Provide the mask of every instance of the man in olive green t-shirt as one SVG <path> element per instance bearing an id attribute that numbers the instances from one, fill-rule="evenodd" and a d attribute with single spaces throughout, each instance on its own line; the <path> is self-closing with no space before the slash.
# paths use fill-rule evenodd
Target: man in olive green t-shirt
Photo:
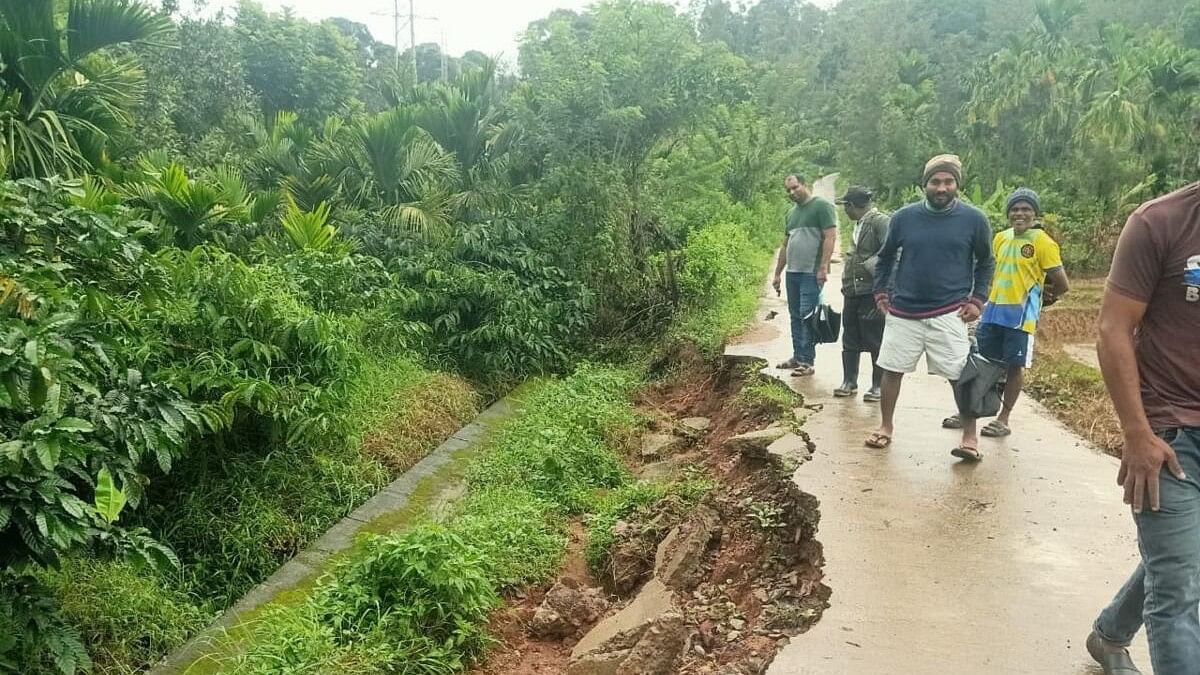
<path id="1" fill-rule="evenodd" d="M 801 176 L 793 174 L 787 177 L 785 184 L 789 197 L 794 203 L 785 220 L 785 236 L 779 256 L 773 283 L 776 293 L 780 292 L 786 269 L 787 298 L 791 323 L 793 357 L 777 366 L 786 369 L 792 369 L 795 376 L 807 376 L 812 374 L 815 360 L 815 342 L 804 319 L 813 311 L 819 302 L 821 289 L 827 278 L 835 244 L 837 220 L 833 204 L 823 198 L 813 195 L 806 182 Z"/>

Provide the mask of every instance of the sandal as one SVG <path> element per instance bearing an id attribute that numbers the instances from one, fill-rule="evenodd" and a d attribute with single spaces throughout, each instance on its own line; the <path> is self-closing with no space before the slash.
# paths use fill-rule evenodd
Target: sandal
<path id="1" fill-rule="evenodd" d="M 1008 425 L 998 420 L 993 420 L 983 427 L 981 431 L 982 436 L 994 438 L 1009 436 L 1012 432 Z"/>
<path id="2" fill-rule="evenodd" d="M 799 367 L 803 364 L 800 361 L 794 358 L 791 358 L 775 366 L 779 369 L 791 370 Z"/>
<path id="3" fill-rule="evenodd" d="M 844 384 L 833 391 L 834 397 L 841 398 L 852 397 L 857 394 L 857 386 Z"/>
<path id="4" fill-rule="evenodd" d="M 808 364 L 801 364 L 792 371 L 791 376 L 798 377 L 810 376 L 814 374 L 815 370 L 813 366 Z"/>
<path id="5" fill-rule="evenodd" d="M 942 422 L 942 427 L 946 429 L 962 429 L 962 422 L 958 414 L 945 418 Z"/>
<path id="6" fill-rule="evenodd" d="M 982 454 L 977 448 L 969 447 L 971 446 L 960 445 L 951 451 L 951 455 L 968 462 L 980 462 L 983 458 Z"/>
<path id="7" fill-rule="evenodd" d="M 868 447 L 876 449 L 885 449 L 890 446 L 892 439 L 889 435 L 878 432 L 873 432 L 866 440 L 864 444 Z"/>

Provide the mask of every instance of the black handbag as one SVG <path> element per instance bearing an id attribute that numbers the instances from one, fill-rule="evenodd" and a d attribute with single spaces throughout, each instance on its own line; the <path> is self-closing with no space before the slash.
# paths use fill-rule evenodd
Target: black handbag
<path id="1" fill-rule="evenodd" d="M 840 337 L 841 315 L 825 302 L 820 302 L 805 319 L 808 323 L 808 327 L 815 344 L 836 343 Z"/>

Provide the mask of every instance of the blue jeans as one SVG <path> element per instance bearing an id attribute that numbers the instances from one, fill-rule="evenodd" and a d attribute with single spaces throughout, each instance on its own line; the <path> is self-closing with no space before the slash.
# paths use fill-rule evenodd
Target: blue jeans
<path id="1" fill-rule="evenodd" d="M 814 273 L 806 273 L 786 272 L 786 289 L 789 313 L 791 322 L 791 331 L 793 347 L 793 358 L 802 363 L 811 365 L 815 363 L 815 343 L 804 317 L 812 313 L 819 301 L 821 289 Z"/>
<path id="2" fill-rule="evenodd" d="M 1096 621 L 1094 628 L 1105 640 L 1118 645 L 1128 645 L 1144 623 L 1146 629 L 1155 675 L 1195 675 L 1200 672 L 1200 428 L 1176 429 L 1163 436 L 1174 449 L 1188 479 L 1180 481 L 1164 469 L 1160 476 L 1160 512 L 1147 510 L 1135 515 L 1142 561 L 1133 575 Z"/>

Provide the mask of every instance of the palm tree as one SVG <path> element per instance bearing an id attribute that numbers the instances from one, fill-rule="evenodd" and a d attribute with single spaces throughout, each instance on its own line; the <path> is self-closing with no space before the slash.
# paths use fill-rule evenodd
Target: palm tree
<path id="1" fill-rule="evenodd" d="M 133 0 L 70 0 L 63 28 L 58 22 L 56 0 L 0 0 L 0 173 L 7 176 L 45 176 L 57 173 L 74 174 L 91 164 L 104 160 L 106 140 L 130 124 L 129 110 L 142 94 L 143 74 L 131 58 L 100 53 L 107 48 L 132 43 L 161 44 L 174 27 L 168 18 Z"/>
<path id="2" fill-rule="evenodd" d="M 476 222 L 483 217 L 509 213 L 523 200 L 523 192 L 508 179 L 510 166 L 509 151 L 518 140 L 518 127 L 505 117 L 499 105 L 495 79 L 496 63 L 489 60 L 480 68 L 466 70 L 450 82 L 430 85 L 417 92 L 418 106 L 418 123 L 442 148 L 453 154 L 457 164 L 459 180 L 451 205 L 454 215 L 467 222 Z"/>
<path id="3" fill-rule="evenodd" d="M 401 106 L 365 119 L 338 136 L 334 143 L 321 148 L 323 165 L 329 174 L 343 176 L 342 183 L 355 206 L 378 209 L 385 222 L 417 232 L 444 230 L 451 220 L 452 187 L 458 181 L 458 173 L 453 156 L 445 151 L 417 122 L 418 110 L 412 106 Z"/>

